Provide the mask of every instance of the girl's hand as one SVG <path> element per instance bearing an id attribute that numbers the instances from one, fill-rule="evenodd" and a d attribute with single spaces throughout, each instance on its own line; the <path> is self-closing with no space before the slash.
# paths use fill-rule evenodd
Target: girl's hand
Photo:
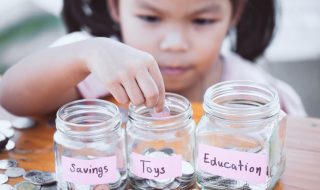
<path id="1" fill-rule="evenodd" d="M 139 105 L 144 104 L 148 107 L 155 107 L 157 112 L 163 109 L 165 89 L 162 76 L 157 63 L 151 55 L 145 52 L 135 49 L 124 44 L 108 38 L 93 38 L 85 42 L 87 47 L 85 58 L 88 69 L 104 83 L 109 91 L 119 103 L 125 104 L 130 101 L 135 105 Z"/>

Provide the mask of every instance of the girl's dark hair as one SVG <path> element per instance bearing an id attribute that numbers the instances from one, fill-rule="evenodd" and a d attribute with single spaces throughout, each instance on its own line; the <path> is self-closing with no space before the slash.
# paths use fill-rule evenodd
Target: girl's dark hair
<path id="1" fill-rule="evenodd" d="M 275 27 L 275 17 L 276 13 L 275 6 L 275 0 L 247 0 L 243 9 L 242 15 L 236 26 L 236 41 L 234 47 L 234 51 L 243 57 L 249 60 L 253 60 L 263 54 L 265 50 L 270 43 L 272 39 Z M 68 33 L 76 31 L 86 30 L 94 36 L 101 36 L 108 37 L 112 35 L 120 36 L 120 32 L 118 26 L 112 19 L 109 13 L 107 5 L 107 0 L 64 0 L 64 4 L 62 14 Z M 231 0 L 234 11 L 240 6 L 239 0 Z"/>

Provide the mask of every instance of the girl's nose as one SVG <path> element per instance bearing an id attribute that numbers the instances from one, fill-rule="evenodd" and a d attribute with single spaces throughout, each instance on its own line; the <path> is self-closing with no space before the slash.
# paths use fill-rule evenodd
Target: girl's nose
<path id="1" fill-rule="evenodd" d="M 167 51 L 180 52 L 187 51 L 189 47 L 188 48 L 188 43 L 186 37 L 180 32 L 170 32 L 166 33 L 162 41 L 161 42 L 160 47 L 162 51 Z"/>

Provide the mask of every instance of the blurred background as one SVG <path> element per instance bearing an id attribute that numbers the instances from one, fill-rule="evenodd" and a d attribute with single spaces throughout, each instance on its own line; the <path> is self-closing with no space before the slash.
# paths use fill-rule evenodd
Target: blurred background
<path id="1" fill-rule="evenodd" d="M 305 106 L 307 112 L 310 117 L 320 117 L 320 18 L 320 0 L 281 0 L 279 3 L 281 9 L 279 13 L 278 26 L 274 40 L 263 57 L 257 62 L 261 67 L 277 77 L 290 84 L 298 93 L 301 97 Z M 35 51 L 41 50 L 49 45 L 66 33 L 60 16 L 60 12 L 62 7 L 62 0 L 12 0 L 8 1 L 0 1 L 0 74 L 3 74 L 6 70 L 20 59 Z"/>

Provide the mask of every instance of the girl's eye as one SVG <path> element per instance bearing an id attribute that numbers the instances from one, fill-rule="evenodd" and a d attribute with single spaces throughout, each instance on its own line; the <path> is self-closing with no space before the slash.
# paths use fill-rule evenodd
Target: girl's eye
<path id="1" fill-rule="evenodd" d="M 144 21 L 152 23 L 159 22 L 160 20 L 160 18 L 156 16 L 148 15 L 139 15 L 138 17 Z"/>
<path id="2" fill-rule="evenodd" d="M 200 18 L 196 18 L 198 19 L 194 19 L 192 22 L 195 24 L 200 25 L 207 25 L 212 24 L 216 21 L 213 19 L 208 19 Z"/>

